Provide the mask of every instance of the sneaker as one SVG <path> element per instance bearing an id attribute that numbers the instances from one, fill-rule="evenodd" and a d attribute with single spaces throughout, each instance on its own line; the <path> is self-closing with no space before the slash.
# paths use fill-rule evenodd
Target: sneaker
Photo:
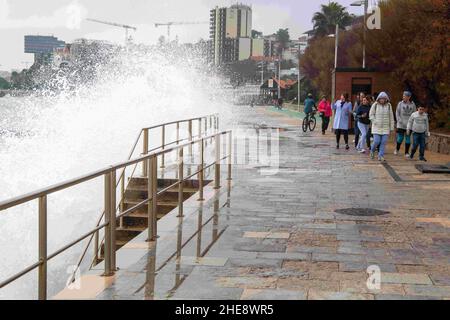
<path id="1" fill-rule="evenodd" d="M 398 155 L 398 150 L 395 150 L 394 153 L 394 155 Z"/>
<path id="2" fill-rule="evenodd" d="M 420 161 L 427 162 L 426 158 L 423 157 L 419 159 Z"/>
<path id="3" fill-rule="evenodd" d="M 358 151 L 359 153 L 364 154 L 366 153 L 366 150 L 364 149 L 362 149 Z"/>
<path id="4" fill-rule="evenodd" d="M 383 162 L 385 162 L 386 161 L 384 157 L 378 157 L 378 161 Z"/>
<path id="5" fill-rule="evenodd" d="M 375 155 L 373 151 L 370 151 L 370 158 L 373 160 L 375 157 Z"/>
<path id="6" fill-rule="evenodd" d="M 346 145 L 345 149 L 348 150 L 350 149 L 349 145 Z"/>
<path id="7" fill-rule="evenodd" d="M 339 145 L 338 146 L 337 144 L 336 149 L 339 149 Z"/>
<path id="8" fill-rule="evenodd" d="M 407 152 L 405 155 L 405 158 L 409 158 L 410 156 L 409 152 L 408 154 Z"/>

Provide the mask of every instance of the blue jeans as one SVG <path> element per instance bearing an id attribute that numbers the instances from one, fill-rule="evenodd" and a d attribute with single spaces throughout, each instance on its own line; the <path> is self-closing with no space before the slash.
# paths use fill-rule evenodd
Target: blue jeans
<path id="1" fill-rule="evenodd" d="M 369 124 L 364 124 L 360 122 L 357 123 L 361 134 L 360 133 L 360 138 L 357 147 L 359 149 L 364 149 L 367 140 L 367 136 L 369 128 Z"/>
<path id="2" fill-rule="evenodd" d="M 425 150 L 425 146 L 426 134 L 424 133 L 419 133 L 413 132 L 413 147 L 411 155 L 411 158 L 413 158 L 415 153 L 416 153 L 418 146 L 419 148 L 419 155 L 420 159 L 423 159 L 424 158 Z"/>
<path id="3" fill-rule="evenodd" d="M 374 142 L 371 147 L 371 152 L 375 152 L 375 151 L 379 145 L 380 147 L 380 148 L 378 156 L 380 157 L 384 157 L 385 152 L 385 148 L 388 141 L 389 135 L 385 135 L 373 134 L 374 138 Z"/>

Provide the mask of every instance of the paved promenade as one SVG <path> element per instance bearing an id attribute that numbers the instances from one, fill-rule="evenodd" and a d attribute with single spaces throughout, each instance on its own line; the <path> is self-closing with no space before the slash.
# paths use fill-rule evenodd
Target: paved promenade
<path id="1" fill-rule="evenodd" d="M 63 292 L 56 298 L 139 299 L 450 299 L 450 175 L 423 175 L 413 167 L 416 163 L 394 156 L 390 147 L 387 153 L 387 165 L 383 165 L 351 150 L 336 150 L 333 133 L 322 136 L 319 128 L 313 133 L 305 134 L 299 131 L 299 121 L 290 114 L 262 108 L 244 109 L 235 123 L 250 128 L 263 124 L 280 128 L 279 165 L 277 173 L 270 175 L 261 174 L 262 167 L 255 164 L 237 165 L 233 167 L 233 180 L 227 188 L 227 181 L 222 181 L 222 189 L 219 193 L 207 188 L 204 204 L 193 199 L 186 204 L 184 219 L 169 215 L 159 222 L 160 237 L 156 246 L 145 243 L 141 235 L 118 252 L 118 265 L 121 269 L 114 277 L 102 278 L 92 274 L 82 278 L 90 277 L 90 288 L 83 287 L 82 293 Z M 381 271 L 380 286 L 367 288 L 367 266 L 375 266 Z M 449 163 L 450 158 L 429 153 L 429 163 Z"/>

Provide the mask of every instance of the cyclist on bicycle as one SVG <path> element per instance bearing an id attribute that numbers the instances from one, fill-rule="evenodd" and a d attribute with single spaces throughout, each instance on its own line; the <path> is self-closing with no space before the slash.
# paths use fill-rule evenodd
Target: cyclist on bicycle
<path id="1" fill-rule="evenodd" d="M 317 110 L 316 104 L 314 100 L 313 101 L 313 96 L 310 92 L 307 96 L 307 98 L 305 101 L 304 113 L 306 114 L 307 118 L 309 118 L 313 112 Z"/>

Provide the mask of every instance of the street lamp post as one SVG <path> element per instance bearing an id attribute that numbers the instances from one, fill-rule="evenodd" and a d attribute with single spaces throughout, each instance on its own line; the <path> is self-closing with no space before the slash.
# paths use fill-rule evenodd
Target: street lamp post
<path id="1" fill-rule="evenodd" d="M 340 25 L 336 24 L 335 39 L 335 69 L 337 68 L 338 60 L 338 53 L 339 37 L 339 26 Z"/>
<path id="2" fill-rule="evenodd" d="M 366 40 L 367 28 L 366 23 L 367 19 L 368 1 L 369 0 L 359 0 L 361 1 L 357 1 L 351 4 L 351 6 L 364 6 L 364 17 L 363 26 L 364 30 L 363 37 L 363 69 L 367 68 L 366 67 Z"/>
<path id="3" fill-rule="evenodd" d="M 300 83 L 301 78 L 300 75 L 300 60 L 301 48 L 301 44 L 299 41 L 298 62 L 298 79 L 297 83 L 298 89 L 298 95 L 297 99 L 298 111 L 300 111 L 300 101 L 301 97 L 300 96 L 301 92 Z"/>
<path id="4" fill-rule="evenodd" d="M 281 95 L 281 65 L 283 54 L 283 47 L 281 51 L 281 56 L 279 57 L 278 66 L 278 93 L 278 99 L 280 99 Z"/>

